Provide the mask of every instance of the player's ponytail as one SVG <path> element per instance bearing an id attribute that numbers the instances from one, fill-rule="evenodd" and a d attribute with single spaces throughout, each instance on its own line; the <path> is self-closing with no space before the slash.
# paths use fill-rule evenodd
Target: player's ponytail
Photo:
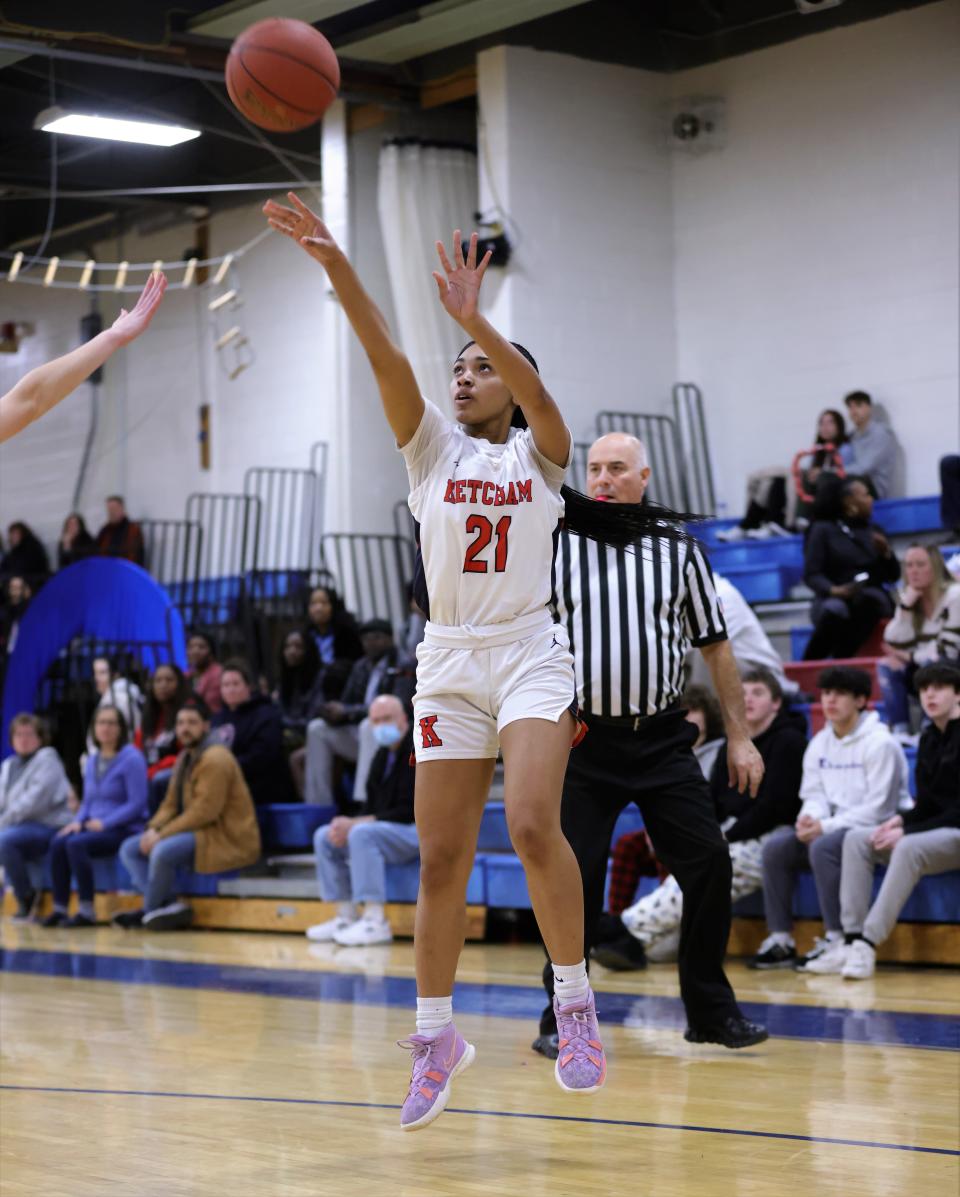
<path id="1" fill-rule="evenodd" d="M 560 492 L 565 504 L 564 528 L 588 539 L 618 547 L 629 547 L 641 537 L 654 536 L 686 544 L 694 542 L 695 538 L 683 525 L 689 522 L 694 522 L 704 517 L 692 513 L 682 512 L 648 501 L 637 504 L 598 501 L 565 485 Z"/>

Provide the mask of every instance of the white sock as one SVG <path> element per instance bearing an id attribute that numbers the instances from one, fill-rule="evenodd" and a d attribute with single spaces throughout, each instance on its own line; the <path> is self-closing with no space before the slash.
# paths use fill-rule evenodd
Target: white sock
<path id="1" fill-rule="evenodd" d="M 764 942 L 769 946 L 777 944 L 790 948 L 795 946 L 794 938 L 790 932 L 771 932 Z"/>
<path id="2" fill-rule="evenodd" d="M 351 922 L 355 921 L 357 917 L 357 911 L 354 902 L 345 901 L 338 903 L 336 918 L 346 920 Z"/>
<path id="3" fill-rule="evenodd" d="M 555 992 L 559 1005 L 564 1006 L 575 1004 L 585 1003 L 589 993 L 589 983 L 586 970 L 586 961 L 582 959 L 579 963 L 571 965 L 560 965 L 552 963 L 555 985 Z"/>
<path id="4" fill-rule="evenodd" d="M 95 911 L 93 901 L 78 901 L 78 913 L 91 920 L 95 919 Z"/>
<path id="5" fill-rule="evenodd" d="M 827 930 L 825 937 L 828 943 L 833 943 L 844 940 L 844 935 L 842 931 L 838 930 Z"/>
<path id="6" fill-rule="evenodd" d="M 453 1021 L 452 996 L 440 997 L 417 998 L 417 1009 L 416 1020 L 417 1034 L 431 1038 L 435 1038 Z"/>
<path id="7" fill-rule="evenodd" d="M 385 919 L 384 905 L 382 903 L 366 902 L 364 910 L 364 919 L 371 922 L 382 923 Z"/>

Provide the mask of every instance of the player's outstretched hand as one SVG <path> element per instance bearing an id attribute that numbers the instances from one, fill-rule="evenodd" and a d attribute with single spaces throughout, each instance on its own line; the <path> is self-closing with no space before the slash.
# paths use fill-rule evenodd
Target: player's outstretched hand
<path id="1" fill-rule="evenodd" d="M 294 207 L 290 208 L 269 199 L 262 207 L 271 227 L 292 239 L 317 261 L 326 266 L 341 254 L 340 249 L 326 225 L 295 193 L 289 192 L 288 197 Z"/>
<path id="2" fill-rule="evenodd" d="M 463 256 L 461 231 L 457 229 L 453 235 L 453 263 L 448 259 L 443 242 L 437 241 L 436 246 L 444 274 L 434 270 L 433 275 L 437 283 L 440 301 L 447 312 L 458 322 L 476 316 L 479 292 L 483 277 L 492 254 L 489 249 L 478 265 L 477 260 L 478 235 L 475 231 L 471 236 L 467 256 Z"/>
<path id="3" fill-rule="evenodd" d="M 149 277 L 133 310 L 128 312 L 123 308 L 112 326 L 112 330 L 121 345 L 126 345 L 144 332 L 148 326 L 160 303 L 167 287 L 167 277 L 160 271 L 153 271 Z"/>

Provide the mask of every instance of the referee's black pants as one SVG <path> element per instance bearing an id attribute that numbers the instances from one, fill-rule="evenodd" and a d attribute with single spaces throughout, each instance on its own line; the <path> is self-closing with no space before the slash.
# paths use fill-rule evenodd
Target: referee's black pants
<path id="1" fill-rule="evenodd" d="M 604 723 L 585 715 L 589 730 L 583 742 L 571 753 L 564 784 L 561 812 L 562 829 L 577 858 L 583 879 L 585 911 L 585 959 L 589 957 L 603 903 L 608 858 L 616 819 L 631 801 L 637 804 L 660 861 L 670 870 L 684 892 L 678 963 L 681 995 L 690 1025 L 710 1028 L 741 1012 L 722 966 L 731 924 L 731 865 L 728 846 L 721 832 L 706 781 L 691 750 L 698 731 L 678 710 L 642 719 L 638 725 Z M 549 961 L 544 970 L 544 984 L 551 999 L 541 1018 L 541 1034 L 555 1034 L 553 971 Z"/>

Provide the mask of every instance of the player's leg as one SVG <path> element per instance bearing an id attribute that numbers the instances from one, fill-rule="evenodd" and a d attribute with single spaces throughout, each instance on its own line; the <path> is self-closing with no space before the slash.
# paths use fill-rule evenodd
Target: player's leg
<path id="1" fill-rule="evenodd" d="M 453 1023 L 452 994 L 457 964 L 464 940 L 466 887 L 473 865 L 480 822 L 492 777 L 495 757 L 483 759 L 434 759 L 417 762 L 415 809 L 420 848 L 421 869 L 415 928 L 415 957 L 417 980 L 417 1032 L 401 1044 L 412 1052 L 413 1064 L 409 1090 L 401 1114 L 401 1129 L 416 1130 L 428 1125 L 442 1112 L 448 1100 L 451 1080 L 471 1063 L 476 1051 L 458 1033 Z"/>

